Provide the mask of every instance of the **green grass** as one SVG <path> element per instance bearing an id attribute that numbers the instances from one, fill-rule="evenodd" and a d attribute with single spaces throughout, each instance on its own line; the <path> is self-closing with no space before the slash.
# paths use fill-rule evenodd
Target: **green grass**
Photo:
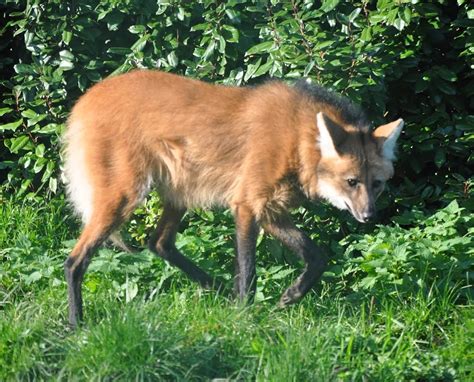
<path id="1" fill-rule="evenodd" d="M 78 331 L 71 331 L 67 324 L 66 287 L 62 277 L 62 265 L 78 229 L 63 202 L 57 200 L 42 205 L 28 205 L 6 199 L 0 208 L 0 257 L 2 264 L 0 271 L 0 380 L 210 380 L 216 378 L 244 380 L 297 381 L 467 381 L 473 379 L 474 349 L 474 311 L 468 300 L 459 298 L 461 286 L 434 287 L 419 291 L 411 296 L 394 293 L 383 295 L 345 293 L 327 281 L 301 303 L 284 310 L 274 308 L 277 295 L 244 309 L 226 297 L 203 291 L 157 259 L 146 253 L 129 255 L 103 250 L 94 260 L 84 286 L 86 322 Z M 288 283 L 292 275 L 282 280 Z"/>

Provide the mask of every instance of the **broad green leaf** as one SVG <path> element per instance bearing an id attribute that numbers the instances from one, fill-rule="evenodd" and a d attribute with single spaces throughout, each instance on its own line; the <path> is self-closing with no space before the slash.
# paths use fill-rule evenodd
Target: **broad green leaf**
<path id="1" fill-rule="evenodd" d="M 63 50 L 59 52 L 59 55 L 62 61 L 73 61 L 74 59 L 74 54 L 72 53 L 68 50 Z"/>
<path id="2" fill-rule="evenodd" d="M 9 123 L 1 125 L 0 126 L 0 132 L 3 131 L 8 131 L 6 130 L 14 131 L 23 123 L 23 119 L 21 119 L 14 122 Z"/>
<path id="3" fill-rule="evenodd" d="M 209 58 L 213 55 L 215 48 L 216 44 L 215 40 L 211 40 L 203 54 L 202 59 L 205 61 L 209 60 Z"/>
<path id="4" fill-rule="evenodd" d="M 123 55 L 127 55 L 131 53 L 131 49 L 127 47 L 111 47 L 107 49 L 107 53 L 114 54 Z"/>
<path id="5" fill-rule="evenodd" d="M 144 33 L 146 31 L 146 27 L 143 25 L 133 25 L 128 28 L 128 29 L 131 33 L 135 34 Z"/>
<path id="6" fill-rule="evenodd" d="M 323 0 L 322 5 L 320 9 L 324 12 L 328 12 L 332 10 L 339 4 L 340 0 Z"/>
<path id="7" fill-rule="evenodd" d="M 15 64 L 14 67 L 15 72 L 19 74 L 32 73 L 34 72 L 32 67 L 31 65 L 23 64 Z"/>
<path id="8" fill-rule="evenodd" d="M 0 108 L 0 116 L 2 116 L 12 111 L 13 111 L 13 109 L 5 107 L 6 108 Z"/>
<path id="9" fill-rule="evenodd" d="M 360 13 L 361 12 L 361 8 L 359 7 L 360 8 L 355 8 L 350 14 L 348 17 L 348 20 L 352 23 L 357 17 Z"/>
<path id="10" fill-rule="evenodd" d="M 33 170 L 35 174 L 39 173 L 44 167 L 46 165 L 47 161 L 47 159 L 45 158 L 37 158 L 33 166 Z"/>
<path id="11" fill-rule="evenodd" d="M 405 7 L 403 14 L 404 18 L 404 22 L 405 21 L 407 25 L 408 24 L 410 23 L 412 15 L 411 9 L 407 6 L 408 7 Z"/>
<path id="12" fill-rule="evenodd" d="M 265 53 L 269 51 L 270 51 L 274 44 L 274 42 L 272 41 L 267 41 L 260 43 L 251 47 L 251 48 L 246 51 L 246 55 L 251 55 L 257 53 Z"/>
<path id="13" fill-rule="evenodd" d="M 29 109 L 25 110 L 20 114 L 23 116 L 23 117 L 31 119 L 35 118 L 39 115 L 33 110 Z"/>
<path id="14" fill-rule="evenodd" d="M 48 187 L 51 192 L 55 194 L 57 191 L 57 178 L 53 177 L 50 177 L 49 180 Z"/>
<path id="15" fill-rule="evenodd" d="M 262 59 L 260 57 L 257 62 L 248 65 L 247 68 L 246 72 L 244 76 L 244 81 L 246 82 L 252 77 L 259 67 L 261 63 Z"/>
<path id="16" fill-rule="evenodd" d="M 456 90 L 454 87 L 447 83 L 443 81 L 437 81 L 436 84 L 437 88 L 442 92 L 449 95 L 452 95 L 456 94 Z"/>
<path id="17" fill-rule="evenodd" d="M 313 68 L 315 64 L 315 61 L 313 60 L 311 60 L 306 66 L 304 70 L 303 75 L 304 77 L 308 76 L 308 75 L 311 71 Z"/>
<path id="18" fill-rule="evenodd" d="M 68 71 L 73 69 L 74 67 L 74 63 L 70 61 L 61 61 L 59 67 L 60 68 L 65 71 Z"/>
<path id="19" fill-rule="evenodd" d="M 178 57 L 177 57 L 175 52 L 173 51 L 167 55 L 167 60 L 170 66 L 175 67 L 177 66 L 179 61 L 178 62 Z"/>
<path id="20" fill-rule="evenodd" d="M 25 135 L 23 135 L 12 139 L 11 141 L 10 150 L 13 153 L 18 153 L 18 151 L 24 147 L 29 141 L 29 137 Z"/>
<path id="21" fill-rule="evenodd" d="M 273 65 L 273 60 L 269 59 L 268 60 L 265 64 L 264 64 L 260 66 L 259 67 L 254 73 L 252 77 L 255 78 L 265 74 L 269 72 L 270 69 Z"/>
<path id="22" fill-rule="evenodd" d="M 48 162 L 47 160 L 46 168 L 44 172 L 42 177 L 42 181 L 43 183 L 50 178 L 53 173 L 55 168 L 55 164 L 54 161 L 49 160 Z"/>
<path id="23" fill-rule="evenodd" d="M 364 28 L 361 34 L 361 40 L 364 41 L 368 42 L 369 41 L 372 39 L 371 30 L 371 28 L 369 27 L 365 27 L 367 28 Z"/>
<path id="24" fill-rule="evenodd" d="M 435 70 L 438 75 L 442 78 L 447 81 L 454 82 L 457 80 L 457 75 L 451 70 L 446 67 L 442 66 L 444 67 L 437 67 Z"/>
<path id="25" fill-rule="evenodd" d="M 148 39 L 148 35 L 144 35 L 138 39 L 130 48 L 134 53 L 142 51 L 145 47 Z"/>
<path id="26" fill-rule="evenodd" d="M 36 156 L 41 157 L 43 157 L 45 152 L 45 146 L 44 144 L 40 144 L 36 147 L 35 152 Z"/>
<path id="27" fill-rule="evenodd" d="M 394 21 L 393 25 L 400 31 L 402 31 L 406 25 L 405 21 L 403 19 L 399 18 L 398 18 Z"/>
<path id="28" fill-rule="evenodd" d="M 62 39 L 66 45 L 70 45 L 69 44 L 72 38 L 72 34 L 73 35 L 71 31 L 64 30 L 62 33 Z"/>

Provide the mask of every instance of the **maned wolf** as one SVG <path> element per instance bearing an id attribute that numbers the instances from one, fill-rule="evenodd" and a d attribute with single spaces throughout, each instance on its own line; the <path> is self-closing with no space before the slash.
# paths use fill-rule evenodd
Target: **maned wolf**
<path id="1" fill-rule="evenodd" d="M 82 318 L 81 282 L 94 251 L 123 223 L 153 186 L 158 190 L 164 204 L 163 213 L 149 242 L 150 249 L 207 288 L 215 286 L 214 279 L 178 251 L 174 244 L 178 226 L 187 208 L 221 206 L 232 208 L 236 223 L 237 261 L 236 292 L 241 300 L 251 299 L 256 287 L 255 250 L 259 227 L 280 240 L 306 263 L 304 271 L 281 297 L 280 305 L 293 304 L 305 295 L 323 273 L 327 260 L 315 244 L 289 220 L 288 211 L 304 197 L 311 199 L 324 198 L 339 209 L 347 209 L 359 222 L 367 222 L 374 216 L 376 199 L 393 173 L 394 147 L 403 125 L 401 119 L 371 130 L 363 112 L 347 100 L 303 80 L 291 87 L 276 80 L 254 87 L 229 87 L 213 85 L 163 72 L 141 70 L 107 79 L 92 87 L 77 103 L 72 110 L 65 136 L 65 174 L 68 180 L 68 193 L 84 224 L 82 234 L 65 264 L 65 273 L 68 285 L 69 320 L 74 327 Z"/>

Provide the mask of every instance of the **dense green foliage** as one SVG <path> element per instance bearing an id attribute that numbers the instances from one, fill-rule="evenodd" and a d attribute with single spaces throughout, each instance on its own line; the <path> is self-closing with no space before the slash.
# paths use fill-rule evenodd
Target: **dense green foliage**
<path id="1" fill-rule="evenodd" d="M 0 184 L 0 295 L 0 379 L 201 379 L 224 378 L 270 380 L 467 380 L 472 377 L 474 327 L 472 285 L 474 277 L 472 178 L 474 123 L 473 32 L 474 10 L 468 1 L 340 1 L 213 1 L 101 0 L 68 1 L 54 0 L 0 0 Z M 249 310 L 236 306 L 226 293 L 216 297 L 200 290 L 176 270 L 145 250 L 133 255 L 104 247 L 92 262 L 84 282 L 86 325 L 76 333 L 66 333 L 66 293 L 62 264 L 78 235 L 78 223 L 65 203 L 60 172 L 60 139 L 71 105 L 89 87 L 103 78 L 135 68 L 156 68 L 228 85 L 257 84 L 273 76 L 289 82 L 305 75 L 358 101 L 369 111 L 374 125 L 403 116 L 407 124 L 401 139 L 396 174 L 378 203 L 383 226 L 359 225 L 343 213 L 320 204 L 306 205 L 295 212 L 296 221 L 329 255 L 331 263 L 320 285 L 299 305 L 280 312 L 272 307 L 302 267 L 295 256 L 270 237 L 259 236 L 257 304 Z M 232 287 L 234 225 L 229 211 L 188 211 L 176 242 L 186 254 Z M 160 198 L 155 193 L 137 210 L 123 233 L 128 241 L 142 248 L 161 211 Z"/>
<path id="2" fill-rule="evenodd" d="M 47 205 L 22 205 L 18 200 L 8 198 L 0 207 L 0 225 L 5 228 L 0 237 L 0 380 L 37 380 L 50 379 L 97 380 L 101 379 L 146 380 L 209 380 L 213 378 L 229 378 L 239 380 L 300 381 L 312 380 L 331 381 L 399 381 L 403 380 L 466 381 L 472 377 L 474 350 L 474 312 L 461 285 L 450 285 L 453 280 L 448 271 L 442 277 L 446 283 L 436 283 L 437 270 L 428 269 L 427 288 L 392 288 L 398 272 L 390 259 L 382 256 L 366 238 L 361 245 L 372 247 L 367 256 L 377 256 L 379 269 L 385 263 L 386 272 L 379 272 L 388 282 L 362 285 L 352 263 L 343 265 L 346 276 L 340 281 L 327 276 L 320 287 L 297 305 L 284 310 L 274 309 L 278 293 L 293 277 L 266 269 L 260 272 L 260 295 L 268 299 L 243 310 L 225 295 L 218 295 L 200 290 L 180 273 L 145 252 L 133 255 L 116 253 L 104 248 L 93 262 L 85 279 L 86 324 L 73 334 L 67 326 L 66 288 L 62 273 L 62 263 L 69 250 L 67 239 L 78 233 L 73 221 L 62 201 L 54 200 Z M 459 250 L 472 250 L 468 237 L 458 222 L 468 216 L 453 205 L 426 220 L 427 232 L 423 235 L 424 245 L 432 250 L 422 256 L 453 256 L 450 248 L 441 248 L 436 253 L 436 242 L 444 232 L 433 232 L 436 222 L 441 220 L 461 237 Z M 418 233 L 396 227 L 377 229 L 375 236 L 399 237 Z M 398 256 L 396 260 L 410 278 L 417 270 L 416 263 Z M 186 244 L 181 235 L 180 245 L 200 247 L 200 240 L 193 235 Z M 368 268 L 372 263 L 367 261 L 360 271 L 370 276 L 376 272 Z M 368 291 L 368 295 L 347 293 L 360 287 Z M 206 259 L 197 257 L 201 265 Z M 453 211 L 455 218 L 446 218 Z"/>

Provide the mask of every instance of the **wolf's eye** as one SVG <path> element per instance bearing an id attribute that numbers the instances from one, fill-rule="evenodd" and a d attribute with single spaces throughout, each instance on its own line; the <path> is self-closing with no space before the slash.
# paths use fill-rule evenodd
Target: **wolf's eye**
<path id="1" fill-rule="evenodd" d="M 352 178 L 348 179 L 347 178 L 347 182 L 350 187 L 354 187 L 360 182 L 356 179 Z"/>
<path id="2" fill-rule="evenodd" d="M 378 180 L 374 180 L 373 183 L 373 188 L 378 188 L 382 185 L 382 181 Z"/>

